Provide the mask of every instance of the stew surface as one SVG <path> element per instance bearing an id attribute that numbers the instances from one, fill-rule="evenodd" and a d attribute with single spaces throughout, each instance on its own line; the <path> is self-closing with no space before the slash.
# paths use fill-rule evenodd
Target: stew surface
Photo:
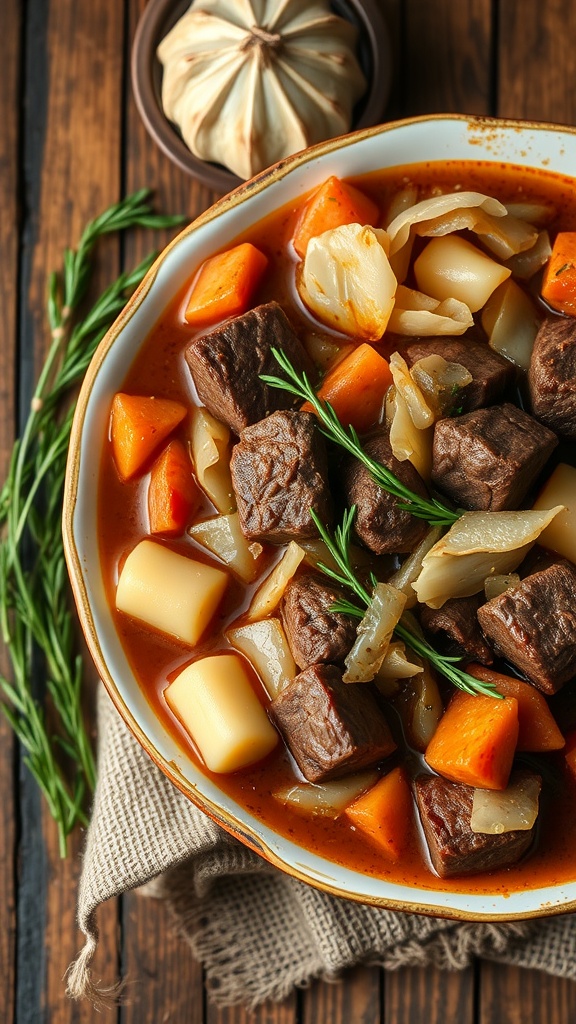
<path id="1" fill-rule="evenodd" d="M 263 760 L 233 773 L 213 774 L 206 768 L 189 734 L 170 709 L 164 695 L 167 685 L 190 663 L 208 655 L 232 650 L 224 632 L 245 614 L 255 591 L 280 557 L 284 548 L 266 544 L 257 579 L 246 585 L 232 575 L 216 614 L 194 649 L 117 610 L 115 598 L 119 575 L 128 553 L 149 533 L 147 507 L 148 470 L 127 481 L 120 479 L 109 444 L 102 453 L 99 516 L 101 557 L 108 589 L 111 614 L 133 670 L 153 708 L 183 748 L 220 787 L 254 815 L 295 842 L 335 862 L 378 877 L 431 889 L 502 893 L 575 879 L 576 869 L 576 780 L 566 769 L 563 750 L 520 758 L 521 766 L 542 774 L 543 786 L 535 838 L 529 853 L 511 867 L 453 878 L 439 878 L 432 868 L 418 814 L 414 811 L 408 842 L 398 860 L 388 860 L 374 844 L 342 814 L 335 818 L 307 814 L 288 808 L 272 795 L 281 787 L 302 778 L 283 742 Z M 556 213 L 547 225 L 552 241 L 558 231 L 576 231 L 576 190 L 573 179 L 496 164 L 447 162 L 409 166 L 364 177 L 352 182 L 384 212 L 398 190 L 415 184 L 420 198 L 467 189 L 482 192 L 505 203 L 527 201 L 551 205 Z M 173 399 L 189 407 L 200 403 L 184 355 L 193 338 L 213 328 L 192 328 L 184 317 L 192 286 L 189 282 L 157 323 L 151 326 L 149 336 L 120 390 L 133 395 L 154 395 Z M 302 209 L 302 200 L 280 210 L 233 243 L 248 241 L 269 259 L 267 269 L 249 306 L 253 307 L 274 300 L 282 306 L 299 337 L 317 333 L 338 344 L 351 341 L 317 321 L 301 302 L 296 289 L 297 258 L 290 243 Z M 393 701 L 387 711 L 389 725 L 401 751 L 404 767 L 411 779 L 427 768 L 421 753 L 406 745 L 398 701 Z M 548 700 L 561 730 L 566 735 L 576 727 L 576 692 L 573 680 Z M 222 564 L 186 532 L 180 538 L 161 538 L 162 545 L 212 566 Z M 556 461 L 576 463 L 573 455 L 574 441 L 563 442 L 546 464 L 539 481 L 547 480 Z M 386 358 L 398 347 L 398 338 L 386 334 L 373 346 Z M 202 494 L 194 523 L 215 515 L 214 505 Z M 263 704 L 269 701 L 255 671 L 251 670 L 251 683 Z M 170 435 L 188 444 L 189 426 L 186 420 Z M 491 667 L 509 674 L 518 674 L 501 660 Z M 451 686 L 439 683 L 445 702 L 452 694 Z M 537 290 L 531 282 L 526 286 L 537 302 Z M 400 763 L 397 754 L 385 765 Z M 390 560 L 390 573 L 399 562 Z M 198 268 L 191 267 L 190 283 Z"/>

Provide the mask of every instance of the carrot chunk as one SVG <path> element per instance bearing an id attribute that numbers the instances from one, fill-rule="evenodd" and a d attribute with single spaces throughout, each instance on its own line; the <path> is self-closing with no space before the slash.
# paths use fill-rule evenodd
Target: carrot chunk
<path id="1" fill-rule="evenodd" d="M 576 315 L 576 232 L 560 232 L 556 237 L 551 256 L 544 273 L 541 291 L 542 297 L 555 309 L 568 314 Z"/>
<path id="2" fill-rule="evenodd" d="M 345 224 L 356 223 L 373 226 L 377 223 L 379 212 L 377 205 L 359 190 L 334 176 L 332 176 L 312 195 L 304 207 L 297 223 L 293 239 L 293 244 L 297 254 L 303 258 L 310 239 L 326 231 Z"/>
<path id="3" fill-rule="evenodd" d="M 248 310 L 253 295 L 268 265 L 268 259 L 263 253 L 250 243 L 242 243 L 207 260 L 201 267 L 190 296 L 185 314 L 185 319 L 189 325 L 197 327 L 206 326 L 243 313 Z"/>
<path id="4" fill-rule="evenodd" d="M 326 376 L 318 392 L 318 396 L 332 405 L 340 421 L 344 426 L 352 425 L 359 434 L 365 432 L 377 424 L 381 413 L 385 394 L 392 382 L 392 377 L 388 362 L 369 344 L 363 343 L 336 365 Z M 314 411 L 308 402 L 301 407 L 306 411 Z"/>
<path id="5" fill-rule="evenodd" d="M 486 696 L 458 692 L 452 698 L 425 753 L 425 758 L 430 767 L 449 780 L 479 788 L 500 790 L 506 788 L 518 739 L 518 701 L 514 698 L 498 699 Z"/>
<path id="6" fill-rule="evenodd" d="M 516 698 L 518 705 L 518 714 L 519 730 L 517 751 L 542 752 L 562 749 L 565 742 L 564 738 L 551 712 L 545 697 L 541 692 L 527 682 L 497 672 L 478 664 L 467 665 L 467 672 L 482 681 L 492 683 L 506 697 Z"/>
<path id="7" fill-rule="evenodd" d="M 163 398 L 135 396 L 118 392 L 113 399 L 111 415 L 111 438 L 113 455 L 119 474 L 124 481 L 139 473 L 144 467 L 146 463 L 166 438 L 186 416 L 186 407 L 179 402 Z"/>
<path id="8" fill-rule="evenodd" d="M 346 808 L 345 814 L 357 828 L 369 837 L 390 860 L 397 860 L 404 850 L 408 839 L 412 817 L 412 801 L 409 785 L 402 768 L 397 767 L 388 774 Z"/>
<path id="9" fill-rule="evenodd" d="M 148 495 L 148 506 L 150 530 L 151 534 L 161 534 L 171 536 L 180 536 L 184 531 L 193 513 L 200 505 L 200 495 L 192 473 L 192 465 L 190 457 L 184 445 L 175 438 L 168 445 L 154 463 L 152 467 Z"/>

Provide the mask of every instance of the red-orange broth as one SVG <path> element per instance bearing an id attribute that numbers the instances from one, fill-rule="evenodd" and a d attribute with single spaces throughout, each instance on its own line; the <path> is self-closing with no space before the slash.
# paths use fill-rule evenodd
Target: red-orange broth
<path id="1" fill-rule="evenodd" d="M 262 577 L 248 587 L 232 578 L 218 615 L 195 650 L 115 610 L 115 590 L 123 558 L 148 532 L 146 506 L 147 475 L 128 482 L 120 482 L 108 443 L 102 455 L 99 494 L 100 550 L 113 621 L 137 678 L 154 710 L 176 740 L 218 786 L 259 819 L 298 844 L 334 862 L 400 884 L 418 885 L 422 888 L 500 894 L 573 880 L 576 876 L 576 784 L 562 768 L 563 755 L 545 755 L 554 768 L 555 786 L 544 784 L 539 819 L 539 837 L 534 848 L 517 866 L 465 878 L 441 879 L 432 871 L 415 810 L 412 841 L 399 862 L 391 863 L 342 817 L 336 820 L 291 812 L 270 795 L 280 784 L 294 778 L 294 766 L 282 742 L 265 761 L 231 775 L 212 775 L 203 765 L 189 736 L 169 709 L 162 693 L 174 676 L 194 659 L 230 648 L 222 632 L 243 613 Z M 392 195 L 410 182 L 422 187 L 421 199 L 437 190 L 448 191 L 463 188 L 482 192 L 506 202 L 524 200 L 553 203 L 558 215 L 549 228 L 552 238 L 557 229 L 576 230 L 576 192 L 573 179 L 497 163 L 447 161 L 441 164 L 427 163 L 374 173 L 353 181 L 384 210 Z M 185 322 L 183 312 L 197 267 L 190 267 L 190 281 L 155 324 L 125 380 L 118 382 L 118 389 L 134 394 L 170 397 L 186 403 L 196 402 L 192 379 L 184 359 L 184 351 L 194 334 Z M 252 305 L 275 299 L 284 307 L 295 327 L 332 333 L 308 314 L 297 297 L 294 282 L 296 258 L 289 243 L 304 199 L 286 205 L 234 241 L 249 240 L 269 257 L 269 268 Z M 187 535 L 174 541 L 161 541 L 176 550 L 183 550 L 208 563 L 220 564 Z M 215 511 L 207 498 L 196 519 L 204 518 Z M 262 575 L 267 573 L 280 552 L 272 548 Z M 253 684 L 264 701 L 268 699 L 254 674 Z M 382 354 L 389 355 L 385 335 L 381 343 Z M 185 423 L 176 436 L 186 437 Z"/>

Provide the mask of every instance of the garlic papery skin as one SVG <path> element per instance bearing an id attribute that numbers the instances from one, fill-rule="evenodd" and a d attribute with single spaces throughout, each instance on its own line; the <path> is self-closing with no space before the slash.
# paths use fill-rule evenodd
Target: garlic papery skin
<path id="1" fill-rule="evenodd" d="M 177 125 L 191 152 L 201 159 L 219 163 L 246 179 L 273 163 L 316 142 L 347 132 L 351 126 L 353 106 L 366 89 L 366 81 L 354 54 L 356 30 L 351 23 L 332 14 L 325 0 L 196 0 L 158 46 L 158 57 L 163 66 L 162 103 L 166 116 Z"/>

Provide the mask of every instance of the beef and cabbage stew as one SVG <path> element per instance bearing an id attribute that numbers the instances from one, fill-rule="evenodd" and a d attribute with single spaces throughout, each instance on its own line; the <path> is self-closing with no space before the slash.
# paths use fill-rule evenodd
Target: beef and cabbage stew
<path id="1" fill-rule="evenodd" d="M 405 167 L 349 182 L 331 178 L 301 200 L 283 208 L 191 272 L 189 282 L 155 326 L 111 406 L 109 443 L 102 457 L 99 512 L 101 554 L 116 626 L 134 671 L 157 714 L 197 763 L 243 806 L 283 834 L 339 863 L 402 883 L 499 891 L 573 879 L 576 853 L 576 402 L 576 192 L 573 180 L 501 165 L 449 163 Z"/>

